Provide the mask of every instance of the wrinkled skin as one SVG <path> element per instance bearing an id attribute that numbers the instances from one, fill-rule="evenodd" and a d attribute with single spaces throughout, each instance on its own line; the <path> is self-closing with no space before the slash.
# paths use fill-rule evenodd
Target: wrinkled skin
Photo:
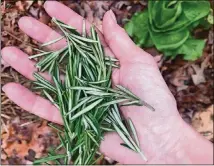
<path id="1" fill-rule="evenodd" d="M 130 89 L 135 94 L 155 108 L 154 112 L 145 107 L 134 106 L 122 107 L 121 111 L 126 118 L 131 118 L 136 128 L 142 150 L 148 159 L 148 163 L 208 163 L 212 162 L 212 145 L 196 133 L 183 122 L 178 113 L 175 100 L 168 88 L 160 73 L 156 63 L 153 57 L 135 45 L 131 40 L 123 29 L 117 25 L 115 17 L 112 11 L 108 11 L 103 18 L 102 32 L 99 33 L 107 55 L 115 57 L 119 59 L 121 68 L 113 71 L 112 79 L 114 84 L 119 84 Z M 57 123 L 62 124 L 62 120 L 59 111 L 48 101 L 36 95 L 18 83 L 8 83 L 2 89 L 10 99 L 27 111 L 46 119 Z M 138 154 L 120 145 L 122 141 L 116 133 L 108 133 L 101 144 L 100 151 L 111 158 L 125 164 L 147 163 Z M 15 69 L 29 79 L 34 80 L 32 73 L 37 70 L 34 66 L 35 62 L 29 60 L 27 55 L 20 50 L 14 47 L 7 47 L 2 50 L 2 58 Z M 60 35 L 47 26 L 32 18 L 28 17 L 24 17 L 19 20 L 19 27 L 29 36 L 42 43 L 58 38 Z M 76 28 L 81 32 L 82 26 L 82 18 L 73 11 L 58 2 L 53 1 L 45 2 L 45 8 L 48 14 Z M 207 148 L 208 153 L 207 157 L 196 159 L 205 152 L 201 149 L 200 152 L 189 155 L 190 152 L 185 148 L 190 138 L 193 143 L 196 136 L 195 143 Z M 49 46 L 49 49 L 57 49 L 63 47 L 66 43 L 64 40 Z M 42 73 L 49 80 L 50 78 L 47 73 Z M 89 32 L 90 23 L 87 22 L 87 29 Z M 194 145 L 189 145 L 187 149 L 190 147 L 194 149 Z"/>

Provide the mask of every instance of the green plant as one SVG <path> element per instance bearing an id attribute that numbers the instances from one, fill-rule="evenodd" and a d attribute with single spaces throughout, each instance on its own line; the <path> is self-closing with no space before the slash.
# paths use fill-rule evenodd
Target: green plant
<path id="1" fill-rule="evenodd" d="M 128 33 L 133 39 L 136 44 L 143 47 L 150 47 L 155 46 L 159 51 L 163 52 L 165 56 L 169 56 L 173 58 L 179 54 L 185 55 L 182 57 L 186 60 L 195 60 L 201 56 L 205 44 L 204 40 L 195 39 L 190 33 L 199 25 L 203 23 L 201 22 L 207 21 L 207 17 L 210 12 L 210 3 L 205 0 L 186 1 L 174 0 L 161 0 L 157 1 L 153 0 L 148 0 L 148 8 L 141 12 L 136 13 L 131 19 L 125 26 L 125 28 Z"/>
<path id="2" fill-rule="evenodd" d="M 100 143 L 104 136 L 104 133 L 108 131 L 113 131 L 117 132 L 124 142 L 120 144 L 140 154 L 145 161 L 146 158 L 139 146 L 139 141 L 133 124 L 131 120 L 124 120 L 119 111 L 118 103 L 124 106 L 129 105 L 143 105 L 153 110 L 153 108 L 141 100 L 127 89 L 117 84 L 115 89 L 112 89 L 111 76 L 113 66 L 119 68 L 118 60 L 114 58 L 106 56 L 97 34 L 92 26 L 90 37 L 86 33 L 85 24 L 84 20 L 82 35 L 77 32 L 74 28 L 59 21 L 53 18 L 53 22 L 60 28 L 63 33 L 63 36 L 55 40 L 42 45 L 45 46 L 52 44 L 60 40 L 64 39 L 67 41 L 67 45 L 61 49 L 53 51 L 44 51 L 36 49 L 41 53 L 28 57 L 31 59 L 42 57 L 44 58 L 36 63 L 36 66 L 41 72 L 48 71 L 52 77 L 52 81 L 49 81 L 44 78 L 38 73 L 34 73 L 36 89 L 40 89 L 43 91 L 43 95 L 59 109 L 64 123 L 64 128 L 60 129 L 52 124 L 52 127 L 59 131 L 58 134 L 61 142 L 59 146 L 53 149 L 49 152 L 49 156 L 36 160 L 34 164 L 48 163 L 52 162 L 55 164 L 64 165 L 68 164 L 89 165 L 96 163 L 96 156 Z M 64 79 L 62 82 L 60 75 L 64 75 Z"/>

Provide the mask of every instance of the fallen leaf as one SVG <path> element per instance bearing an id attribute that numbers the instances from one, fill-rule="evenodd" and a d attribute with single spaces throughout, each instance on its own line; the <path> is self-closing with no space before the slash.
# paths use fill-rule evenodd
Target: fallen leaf
<path id="1" fill-rule="evenodd" d="M 119 2 L 115 2 L 114 6 L 116 7 L 114 8 L 120 9 L 124 6 L 128 6 L 132 3 L 129 1 L 117 1 Z"/>
<path id="2" fill-rule="evenodd" d="M 89 4 L 87 3 L 83 3 L 83 8 L 86 13 L 86 18 L 88 21 L 93 23 L 94 19 L 94 13 Z"/>
<path id="3" fill-rule="evenodd" d="M 39 21 L 47 25 L 51 20 L 51 18 L 46 12 L 42 7 L 39 13 Z"/>
<path id="4" fill-rule="evenodd" d="M 18 10 L 23 11 L 25 11 L 24 7 L 24 3 L 23 2 L 19 0 L 19 1 L 16 2 L 16 6 L 18 7 Z"/>
<path id="5" fill-rule="evenodd" d="M 206 138 L 209 140 L 213 139 L 213 115 L 214 117 L 213 113 L 214 105 L 212 105 L 208 107 L 205 111 L 201 112 L 199 112 L 195 113 L 195 114 L 192 119 L 192 126 L 200 133 Z"/>
<path id="6" fill-rule="evenodd" d="M 208 61 L 209 63 L 210 56 L 207 56 L 201 64 L 201 67 L 197 66 L 199 65 L 192 64 L 192 68 L 193 68 L 195 72 L 196 73 L 191 76 L 194 84 L 197 85 L 199 85 L 201 83 L 207 82 L 206 81 L 204 74 L 204 70 L 208 65 Z"/>
<path id="7" fill-rule="evenodd" d="M 196 73 L 197 74 L 194 74 L 191 76 L 194 84 L 197 85 L 201 83 L 207 82 L 206 81 L 204 75 L 204 69 L 199 67 L 198 65 L 193 64 L 192 66 Z"/>
<path id="8" fill-rule="evenodd" d="M 7 68 L 11 66 L 3 60 L 5 59 L 1 59 L 1 66 L 2 64 L 1 72 L 2 72 Z"/>
<path id="9" fill-rule="evenodd" d="M 6 7 L 6 2 L 5 1 L 1 3 L 1 14 L 4 15 L 6 10 L 5 11 Z"/>
<path id="10" fill-rule="evenodd" d="M 91 1 L 91 4 L 89 1 L 89 3 L 91 7 L 94 12 L 94 16 L 99 18 L 101 20 L 106 12 L 107 11 L 109 10 L 109 7 L 112 2 L 108 1 Z"/>
<path id="11" fill-rule="evenodd" d="M 184 90 L 185 90 L 190 86 L 184 85 L 177 87 L 177 92 Z"/>
<path id="12" fill-rule="evenodd" d="M 39 8 L 32 6 L 31 8 L 30 6 L 29 13 L 32 17 L 33 17 L 37 19 L 39 18 L 39 14 L 40 8 Z"/>
<path id="13" fill-rule="evenodd" d="M 86 1 L 88 2 L 83 2 L 81 3 L 83 7 L 84 11 L 84 14 L 87 20 L 92 23 L 102 32 L 102 19 L 107 10 L 109 10 L 109 6 L 111 2 L 103 1 Z M 81 9 L 80 12 L 81 14 Z"/>
<path id="14" fill-rule="evenodd" d="M 208 44 L 213 45 L 213 43 L 214 33 L 212 29 L 209 31 L 208 40 Z"/>
<path id="15" fill-rule="evenodd" d="M 2 143 L 1 147 L 6 155 L 6 156 L 12 160 L 13 156 L 15 156 L 19 158 L 24 163 L 27 159 L 32 161 L 33 160 L 37 157 L 42 157 L 44 152 L 47 151 L 50 146 L 57 146 L 59 140 L 56 139 L 56 134 L 52 128 L 48 126 L 47 125 L 47 121 L 43 121 L 42 124 L 37 122 L 38 123 L 33 123 L 29 124 L 29 121 L 26 125 L 15 123 L 14 122 L 7 127 L 8 128 L 8 132 L 3 132 L 2 137 Z"/>
<path id="16" fill-rule="evenodd" d="M 192 116 L 193 118 L 194 110 L 192 109 L 182 109 L 179 111 L 183 110 L 182 111 L 181 113 L 180 111 L 182 119 L 186 122 L 186 123 L 191 124 Z"/>
<path id="17" fill-rule="evenodd" d="M 23 12 L 29 9 L 34 2 L 35 1 L 30 0 L 22 1 L 20 0 L 16 2 L 16 7 L 17 5 L 18 10 L 23 11 Z"/>
<path id="18" fill-rule="evenodd" d="M 184 69 L 184 67 L 183 67 L 179 69 L 178 69 L 171 74 L 171 79 L 169 80 L 171 84 L 177 87 L 187 86 L 185 84 L 185 82 L 189 80 L 189 78 L 186 74 L 186 73 Z"/>

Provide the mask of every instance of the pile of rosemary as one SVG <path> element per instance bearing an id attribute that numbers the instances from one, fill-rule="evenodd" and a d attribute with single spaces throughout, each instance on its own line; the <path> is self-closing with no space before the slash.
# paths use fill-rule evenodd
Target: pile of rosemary
<path id="1" fill-rule="evenodd" d="M 144 160 L 147 160 L 140 148 L 138 137 L 133 124 L 130 119 L 126 121 L 122 118 L 118 107 L 118 103 L 123 106 L 132 105 L 142 105 L 146 104 L 124 87 L 117 85 L 115 89 L 112 89 L 111 76 L 113 67 L 119 68 L 118 60 L 111 57 L 105 56 L 104 51 L 94 27 L 91 27 L 91 35 L 86 35 L 85 21 L 83 21 L 83 26 L 82 35 L 76 31 L 76 29 L 53 18 L 52 20 L 59 28 L 63 32 L 63 36 L 53 41 L 43 44 L 42 46 L 50 45 L 66 38 L 67 43 L 66 47 L 55 51 L 45 51 L 39 50 L 41 53 L 28 57 L 31 59 L 40 57 L 44 57 L 36 65 L 40 72 L 48 71 L 52 77 L 52 81 L 49 81 L 44 78 L 38 73 L 34 73 L 36 89 L 41 89 L 45 97 L 55 105 L 59 110 L 63 120 L 64 126 L 63 130 L 51 125 L 53 127 L 57 130 L 61 142 L 59 146 L 51 149 L 47 157 L 35 160 L 34 164 L 39 164 L 43 163 L 50 164 L 50 163 L 64 165 L 73 163 L 74 164 L 88 165 L 96 163 L 98 149 L 105 132 L 110 131 L 116 131 L 124 142 L 120 144 L 140 154 Z M 64 75 L 64 79 L 62 82 L 60 75 Z"/>

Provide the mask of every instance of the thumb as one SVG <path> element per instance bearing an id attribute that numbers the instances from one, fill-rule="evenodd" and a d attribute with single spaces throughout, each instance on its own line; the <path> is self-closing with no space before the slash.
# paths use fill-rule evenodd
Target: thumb
<path id="1" fill-rule="evenodd" d="M 135 44 L 130 38 L 123 28 L 120 27 L 117 23 L 116 18 L 112 10 L 110 10 L 104 15 L 103 22 L 103 33 L 105 40 L 112 51 L 115 55 L 120 61 L 121 62 L 125 60 L 131 59 L 133 60 L 139 56 L 144 56 L 143 58 L 145 63 L 152 63 L 154 62 L 154 58 L 150 55 L 137 46 Z"/>

